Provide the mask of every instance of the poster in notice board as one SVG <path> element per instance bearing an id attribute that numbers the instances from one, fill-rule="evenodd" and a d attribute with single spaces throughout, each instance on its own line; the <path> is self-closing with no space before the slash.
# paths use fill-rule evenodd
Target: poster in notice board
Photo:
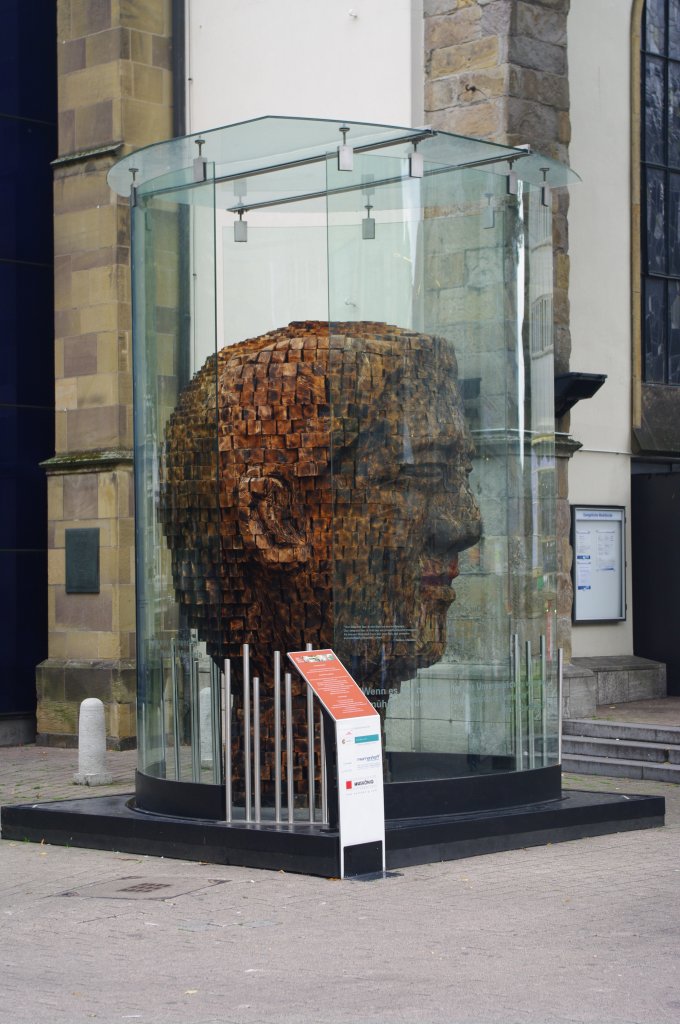
<path id="1" fill-rule="evenodd" d="M 617 506 L 572 506 L 573 586 L 573 623 L 622 621 L 626 619 L 625 578 L 625 508 Z"/>

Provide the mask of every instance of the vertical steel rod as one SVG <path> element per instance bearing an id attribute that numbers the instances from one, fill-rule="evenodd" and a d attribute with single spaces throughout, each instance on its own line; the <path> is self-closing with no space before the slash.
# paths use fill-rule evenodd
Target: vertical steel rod
<path id="1" fill-rule="evenodd" d="M 179 710 L 179 693 L 177 669 L 177 651 L 176 638 L 171 638 L 171 671 L 173 702 L 173 729 L 174 753 L 175 779 L 179 781 L 181 772 L 180 761 L 180 733 Z"/>
<path id="2" fill-rule="evenodd" d="M 328 825 L 328 787 L 326 757 L 323 711 L 319 708 L 319 714 L 318 718 L 319 724 L 320 746 L 321 797 L 321 820 L 323 825 Z"/>
<path id="3" fill-rule="evenodd" d="M 307 734 L 308 756 L 308 795 L 309 817 L 310 823 L 314 823 L 315 817 L 315 752 L 314 748 L 315 744 L 314 729 L 314 694 L 311 686 L 307 685 Z"/>
<path id="4" fill-rule="evenodd" d="M 261 819 L 261 775 L 260 734 L 260 680 L 256 675 L 253 679 L 253 764 L 254 786 L 254 818 L 256 823 L 260 823 Z"/>
<path id="5" fill-rule="evenodd" d="M 280 823 L 281 817 L 281 700 L 281 655 L 279 651 L 274 651 L 274 739 L 275 743 L 274 760 L 275 811 L 275 821 Z"/>
<path id="6" fill-rule="evenodd" d="M 307 687 L 307 731 L 308 753 L 308 796 L 309 818 L 310 823 L 313 823 L 315 818 L 315 781 L 314 777 L 315 773 L 314 756 L 314 721 L 313 692 L 309 684 Z M 313 643 L 306 643 L 305 647 L 306 651 L 313 651 Z"/>
<path id="7" fill-rule="evenodd" d="M 244 767 L 245 789 L 245 822 L 252 822 L 252 787 L 251 764 L 251 719 L 250 696 L 250 677 L 249 644 L 243 644 L 243 710 L 244 732 Z"/>
<path id="8" fill-rule="evenodd" d="M 535 728 L 534 705 L 534 687 L 533 672 L 532 649 L 531 641 L 525 641 L 526 661 L 527 685 L 528 740 L 529 768 L 535 768 Z"/>
<path id="9" fill-rule="evenodd" d="M 165 669 L 165 661 L 161 652 L 159 658 L 160 686 L 161 695 L 160 708 L 160 734 L 161 756 L 161 762 L 163 766 L 163 771 L 167 772 L 166 728 L 166 692 Z"/>
<path id="10" fill-rule="evenodd" d="M 287 792 L 287 808 L 288 824 L 294 824 L 294 791 L 293 768 L 293 734 L 292 711 L 292 677 L 290 673 L 286 673 L 284 678 L 285 686 L 285 714 L 286 736 L 286 770 Z"/>
<path id="11" fill-rule="evenodd" d="M 541 685 L 541 721 L 542 743 L 542 758 L 543 766 L 549 765 L 548 734 L 547 695 L 547 652 L 546 639 L 545 635 L 541 635 L 540 640 Z"/>
<path id="12" fill-rule="evenodd" d="M 232 756 L 231 733 L 231 672 L 229 659 L 225 659 L 224 664 L 224 727 L 223 731 L 225 750 L 225 766 L 224 770 L 225 784 L 225 821 L 232 822 Z"/>
<path id="13" fill-rule="evenodd" d="M 558 648 L 558 684 L 557 688 L 558 708 L 558 763 L 562 764 L 562 737 L 563 715 L 563 648 Z"/>
<path id="14" fill-rule="evenodd" d="M 190 656 L 191 702 L 191 724 L 192 746 L 192 781 L 200 782 L 201 765 L 200 738 L 200 707 L 198 677 L 198 662 L 196 656 L 196 644 L 192 641 L 189 646 Z"/>
<path id="15" fill-rule="evenodd" d="M 221 729 L 221 674 L 214 662 L 211 662 L 211 716 L 213 759 L 213 784 L 222 785 Z"/>
<path id="16" fill-rule="evenodd" d="M 520 649 L 519 638 L 518 634 L 512 634 L 512 649 L 514 684 L 515 739 L 516 757 L 516 769 L 521 770 L 523 766 L 523 746 L 521 680 Z"/>

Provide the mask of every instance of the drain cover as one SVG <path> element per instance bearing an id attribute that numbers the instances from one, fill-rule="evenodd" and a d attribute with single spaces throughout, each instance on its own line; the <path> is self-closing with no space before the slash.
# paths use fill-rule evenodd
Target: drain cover
<path id="1" fill-rule="evenodd" d="M 118 899 L 169 899 L 203 890 L 222 884 L 225 880 L 210 879 L 199 882 L 185 878 L 159 877 L 153 880 L 138 876 L 126 876 L 122 878 L 110 881 L 85 885 L 57 894 L 61 896 L 72 897 Z"/>

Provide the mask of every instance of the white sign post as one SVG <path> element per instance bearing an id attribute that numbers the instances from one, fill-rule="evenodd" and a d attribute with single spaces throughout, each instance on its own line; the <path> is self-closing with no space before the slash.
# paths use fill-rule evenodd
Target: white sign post
<path id="1" fill-rule="evenodd" d="M 340 877 L 345 878 L 346 854 L 356 853 L 358 858 L 367 857 L 370 863 L 372 845 L 378 848 L 377 863 L 370 870 L 385 870 L 385 834 L 381 731 L 379 715 L 331 649 L 314 651 L 290 652 L 288 656 L 334 721 L 337 753 L 338 808 L 340 844 Z M 365 851 L 357 851 L 357 847 L 364 847 Z"/>

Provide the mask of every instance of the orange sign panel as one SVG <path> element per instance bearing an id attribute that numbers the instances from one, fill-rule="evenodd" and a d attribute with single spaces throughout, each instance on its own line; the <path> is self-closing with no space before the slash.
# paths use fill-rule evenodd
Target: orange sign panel
<path id="1" fill-rule="evenodd" d="M 378 714 L 355 681 L 331 649 L 310 651 L 289 652 L 287 656 L 292 662 L 334 720 L 341 720 Z"/>

